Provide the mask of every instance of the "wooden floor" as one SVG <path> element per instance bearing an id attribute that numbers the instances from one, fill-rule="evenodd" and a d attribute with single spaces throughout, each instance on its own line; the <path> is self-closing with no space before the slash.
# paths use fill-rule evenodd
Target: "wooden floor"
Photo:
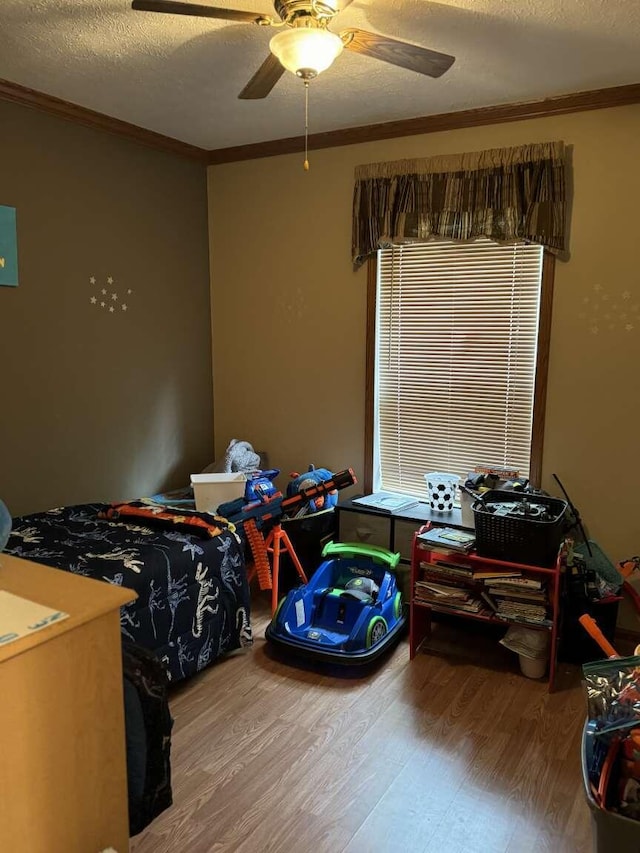
<path id="1" fill-rule="evenodd" d="M 591 851 L 591 826 L 580 774 L 580 738 L 586 707 L 577 667 L 560 666 L 559 690 L 548 695 L 546 682 L 522 677 L 512 654 L 492 639 L 465 633 L 469 623 L 460 623 L 454 639 L 449 625 L 437 626 L 439 654 L 423 650 L 409 663 L 408 644 L 404 639 L 378 668 L 352 677 L 296 667 L 277 659 L 263 637 L 269 614 L 265 601 L 254 601 L 254 648 L 234 653 L 172 691 L 171 707 L 175 720 L 172 748 L 173 805 L 130 843 L 132 853 L 368 853 L 514 853 Z"/>

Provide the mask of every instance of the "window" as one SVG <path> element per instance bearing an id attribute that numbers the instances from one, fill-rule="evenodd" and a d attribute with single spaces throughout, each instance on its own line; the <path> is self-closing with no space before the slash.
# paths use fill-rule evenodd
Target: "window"
<path id="1" fill-rule="evenodd" d="M 379 251 L 377 261 L 371 263 L 369 283 L 369 374 L 367 451 L 374 467 L 365 473 L 365 486 L 421 496 L 425 494 L 424 472 L 447 471 L 465 478 L 477 463 L 513 466 L 539 486 L 553 267 L 553 258 L 535 244 L 499 245 L 485 238 L 468 243 L 434 242 L 397 246 Z"/>

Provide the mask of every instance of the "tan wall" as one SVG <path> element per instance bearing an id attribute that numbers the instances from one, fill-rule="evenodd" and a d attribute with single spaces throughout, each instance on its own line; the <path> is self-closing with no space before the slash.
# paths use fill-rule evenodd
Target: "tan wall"
<path id="1" fill-rule="evenodd" d="M 366 271 L 353 272 L 350 257 L 353 169 L 356 164 L 467 151 L 559 139 L 572 146 L 574 193 L 569 262 L 557 264 L 549 379 L 543 487 L 560 497 L 552 472 L 560 477 L 588 526 L 590 533 L 615 560 L 640 552 L 640 522 L 638 518 L 640 384 L 636 375 L 640 354 L 640 276 L 637 257 L 640 174 L 636 164 L 640 132 L 640 105 L 351 146 L 311 153 L 309 174 L 302 170 L 302 154 L 216 166 L 209 169 L 214 365 L 215 431 L 220 451 L 230 437 L 243 437 L 269 450 L 272 464 L 286 472 L 313 462 L 336 470 L 349 465 L 363 473 Z"/>
<path id="2" fill-rule="evenodd" d="M 189 482 L 189 473 L 211 462 L 213 438 L 206 179 L 204 167 L 9 103 L 0 103 L 0 204 L 17 207 L 20 281 L 18 288 L 0 287 L 0 496 L 15 515 L 75 502 L 132 498 Z M 92 294 L 105 286 L 108 303 L 117 306 L 112 314 L 89 301 Z M 118 307 L 126 299 L 128 312 Z"/>

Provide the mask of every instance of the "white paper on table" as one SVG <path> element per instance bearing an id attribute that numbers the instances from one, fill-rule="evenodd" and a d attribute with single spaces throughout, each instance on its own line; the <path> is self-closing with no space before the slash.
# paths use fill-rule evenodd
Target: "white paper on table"
<path id="1" fill-rule="evenodd" d="M 19 639 L 67 618 L 69 614 L 47 607 L 4 590 L 0 590 L 0 646 Z"/>

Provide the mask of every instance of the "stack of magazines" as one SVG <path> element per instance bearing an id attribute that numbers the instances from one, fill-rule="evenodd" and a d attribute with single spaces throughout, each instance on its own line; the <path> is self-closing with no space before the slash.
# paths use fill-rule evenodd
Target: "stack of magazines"
<path id="1" fill-rule="evenodd" d="M 551 624 L 547 617 L 547 597 L 546 590 L 542 581 L 536 579 L 524 577 L 504 577 L 484 580 L 488 595 L 496 605 L 496 616 L 508 620 L 524 622 L 536 625 L 544 625 Z"/>
<path id="2" fill-rule="evenodd" d="M 419 543 L 424 547 L 447 551 L 463 553 L 469 553 L 473 548 L 475 544 L 475 535 L 473 531 L 463 530 L 447 527 L 434 527 L 424 532 L 418 534 Z"/>
<path id="3" fill-rule="evenodd" d="M 474 596 L 470 590 L 436 582 L 431 580 L 427 576 L 415 583 L 415 599 L 429 604 L 451 610 L 456 610 L 465 612 L 478 613 L 483 609 L 481 602 Z"/>
<path id="4" fill-rule="evenodd" d="M 420 579 L 415 582 L 415 599 L 445 609 L 460 610 L 464 612 L 479 613 L 485 609 L 473 581 L 472 568 L 443 560 L 437 560 L 433 562 L 420 562 L 421 574 Z"/>
<path id="5" fill-rule="evenodd" d="M 353 504 L 367 508 L 390 513 L 398 513 L 404 510 L 418 506 L 419 502 L 415 497 L 382 491 L 352 499 Z"/>

